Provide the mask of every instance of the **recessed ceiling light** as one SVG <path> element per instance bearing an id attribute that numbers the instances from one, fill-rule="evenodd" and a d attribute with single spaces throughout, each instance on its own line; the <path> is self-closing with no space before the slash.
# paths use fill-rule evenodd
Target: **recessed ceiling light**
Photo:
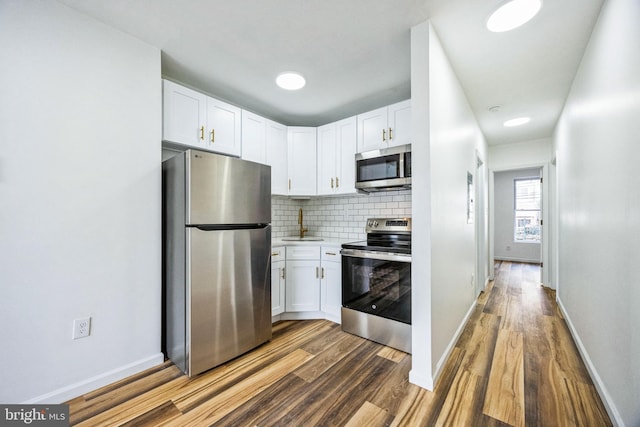
<path id="1" fill-rule="evenodd" d="M 522 125 L 528 123 L 531 119 L 528 117 L 518 117 L 520 118 L 516 118 L 509 120 L 506 121 L 502 124 L 506 127 L 513 127 Z"/>
<path id="2" fill-rule="evenodd" d="M 511 30 L 520 26 L 527 22 L 535 16 L 542 6 L 542 0 L 513 0 L 504 4 L 495 11 L 489 18 L 487 22 L 487 28 L 493 32 L 503 32 Z"/>
<path id="3" fill-rule="evenodd" d="M 305 78 L 300 74 L 296 72 L 283 72 L 278 75 L 276 79 L 277 85 L 282 88 L 288 90 L 296 90 L 300 89 L 305 86 L 306 82 Z"/>

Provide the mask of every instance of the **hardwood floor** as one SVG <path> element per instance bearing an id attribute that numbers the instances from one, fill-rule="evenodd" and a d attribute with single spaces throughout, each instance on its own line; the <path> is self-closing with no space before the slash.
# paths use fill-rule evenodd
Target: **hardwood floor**
<path id="1" fill-rule="evenodd" d="M 407 382 L 412 356 L 343 332 L 338 325 L 322 320 L 280 322 L 274 325 L 272 341 L 249 353 L 192 379 L 188 379 L 170 362 L 68 402 L 72 424 L 86 426 L 330 426 L 612 426 L 556 305 L 554 292 L 539 285 L 538 266 L 503 262 L 497 265 L 495 280 L 481 296 L 432 393 Z"/>

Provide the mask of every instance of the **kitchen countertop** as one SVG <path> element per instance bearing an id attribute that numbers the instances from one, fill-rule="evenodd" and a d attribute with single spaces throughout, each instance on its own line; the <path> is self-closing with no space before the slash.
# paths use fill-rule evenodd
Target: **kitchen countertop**
<path id="1" fill-rule="evenodd" d="M 284 240 L 288 237 L 279 237 L 277 238 L 272 238 L 272 247 L 279 246 L 291 246 L 295 245 L 308 246 L 340 246 L 344 243 L 352 242 L 358 239 L 349 239 L 331 238 L 318 237 L 324 240 L 292 240 L 294 241 Z M 315 236 L 307 236 L 310 237 L 317 237 Z"/>

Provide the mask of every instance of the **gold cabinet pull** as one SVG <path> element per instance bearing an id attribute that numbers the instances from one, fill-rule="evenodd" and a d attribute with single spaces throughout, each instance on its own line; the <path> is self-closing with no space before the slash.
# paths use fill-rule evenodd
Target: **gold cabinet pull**
<path id="1" fill-rule="evenodd" d="M 215 141 L 215 131 L 213 128 L 211 131 L 211 143 L 214 143 Z"/>
<path id="2" fill-rule="evenodd" d="M 334 252 L 325 252 L 326 255 L 331 255 L 333 256 L 338 255 Z"/>
<path id="3" fill-rule="evenodd" d="M 284 279 L 285 279 L 285 269 L 283 268 L 279 269 L 281 270 L 281 278 Z"/>
<path id="4" fill-rule="evenodd" d="M 288 189 L 291 190 L 291 184 L 292 186 L 291 182 L 291 179 L 288 179 Z"/>
<path id="5" fill-rule="evenodd" d="M 339 186 L 339 178 L 337 177 L 335 178 L 336 182 L 336 188 L 340 187 Z"/>
<path id="6" fill-rule="evenodd" d="M 201 126 L 200 131 L 200 139 L 203 140 L 204 140 L 204 126 Z"/>
<path id="7" fill-rule="evenodd" d="M 279 256 L 279 252 L 274 252 L 270 255 L 275 256 Z"/>
<path id="8" fill-rule="evenodd" d="M 386 141 L 386 129 L 383 129 L 382 132 L 382 141 Z"/>
<path id="9" fill-rule="evenodd" d="M 323 279 L 325 278 L 324 271 L 324 267 L 322 267 L 321 270 L 321 278 Z"/>
<path id="10" fill-rule="evenodd" d="M 389 140 L 391 140 L 393 138 L 392 133 L 392 129 L 390 126 L 388 130 Z"/>
<path id="11" fill-rule="evenodd" d="M 331 178 L 331 187 L 333 190 L 334 186 L 334 180 L 335 179 Z"/>
<path id="12" fill-rule="evenodd" d="M 316 278 L 319 278 L 319 267 L 316 267 Z"/>

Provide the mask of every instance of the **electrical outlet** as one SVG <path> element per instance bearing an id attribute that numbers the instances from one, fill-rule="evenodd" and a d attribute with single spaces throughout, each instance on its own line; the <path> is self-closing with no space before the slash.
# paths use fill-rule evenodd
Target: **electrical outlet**
<path id="1" fill-rule="evenodd" d="M 86 337 L 90 336 L 91 321 L 91 317 L 85 317 L 87 318 L 75 319 L 73 323 L 73 340 Z"/>

